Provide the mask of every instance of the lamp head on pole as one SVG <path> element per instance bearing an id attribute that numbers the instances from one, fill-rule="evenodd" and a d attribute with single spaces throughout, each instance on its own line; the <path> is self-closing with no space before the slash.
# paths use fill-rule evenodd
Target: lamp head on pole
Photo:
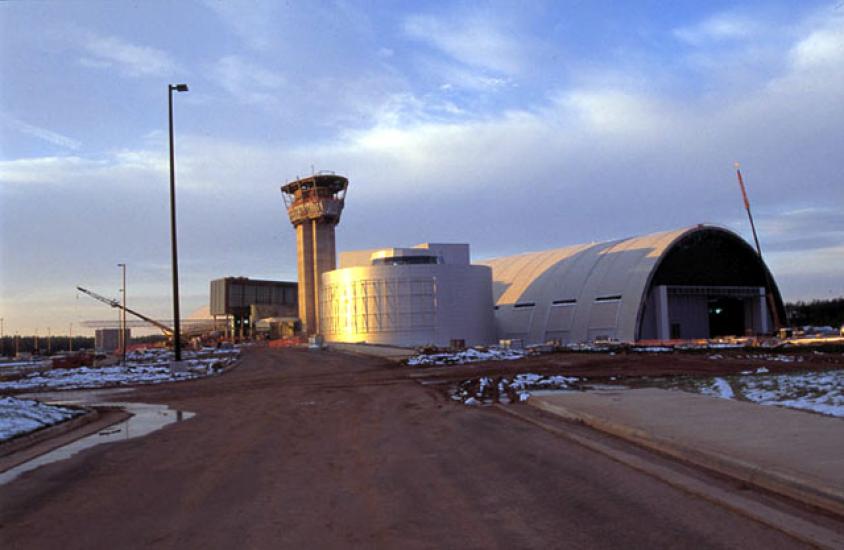
<path id="1" fill-rule="evenodd" d="M 170 85 L 171 92 L 173 90 L 174 90 L 178 92 L 185 92 L 189 91 L 188 85 L 183 83 L 182 84 Z"/>

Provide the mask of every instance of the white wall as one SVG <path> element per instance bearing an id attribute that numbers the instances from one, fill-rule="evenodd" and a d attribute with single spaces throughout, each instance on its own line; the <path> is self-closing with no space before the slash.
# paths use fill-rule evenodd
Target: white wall
<path id="1" fill-rule="evenodd" d="M 465 340 L 467 345 L 490 344 L 496 341 L 493 318 L 492 281 L 491 268 L 484 266 L 436 264 L 380 266 L 361 266 L 335 270 L 322 275 L 321 328 L 327 342 L 362 342 L 409 347 L 427 345 L 447 346 L 453 339 Z"/>

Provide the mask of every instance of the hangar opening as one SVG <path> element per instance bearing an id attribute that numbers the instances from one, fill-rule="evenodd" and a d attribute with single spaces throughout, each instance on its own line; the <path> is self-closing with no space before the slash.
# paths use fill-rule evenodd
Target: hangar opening
<path id="1" fill-rule="evenodd" d="M 688 233 L 667 250 L 652 276 L 640 321 L 637 339 L 687 339 L 764 334 L 772 331 L 774 326 L 766 291 L 770 287 L 781 319 L 785 314 L 781 299 L 763 262 L 750 246 L 734 234 L 718 228 L 707 227 Z"/>

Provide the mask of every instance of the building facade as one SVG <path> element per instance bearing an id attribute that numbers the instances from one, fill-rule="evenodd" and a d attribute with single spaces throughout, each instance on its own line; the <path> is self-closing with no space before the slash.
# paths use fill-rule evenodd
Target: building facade
<path id="1" fill-rule="evenodd" d="M 563 343 L 615 340 L 622 341 L 688 339 L 767 334 L 774 331 L 776 320 L 785 320 L 785 311 L 779 291 L 769 271 L 755 250 L 735 233 L 719 227 L 700 225 L 681 229 L 607 242 L 586 244 L 483 261 L 493 272 L 496 330 L 499 338 L 520 339 L 529 344 L 553 341 Z"/>
<path id="2" fill-rule="evenodd" d="M 95 352 L 110 353 L 118 351 L 120 348 L 120 329 L 104 328 L 104 329 L 95 329 Z M 124 341 L 128 343 L 131 341 L 131 329 L 126 328 L 124 334 Z"/>
<path id="3" fill-rule="evenodd" d="M 426 243 L 410 248 L 390 248 L 342 253 L 340 259 L 340 268 L 322 274 L 320 309 L 321 334 L 330 342 L 365 343 L 401 346 L 446 346 L 456 343 L 468 345 L 489 344 L 496 341 L 493 319 L 492 274 L 490 267 L 470 264 L 469 244 L 436 244 Z"/>
<path id="4" fill-rule="evenodd" d="M 215 318 L 222 317 L 230 321 L 232 333 L 242 337 L 250 335 L 256 320 L 271 317 L 296 317 L 298 313 L 298 300 L 297 283 L 291 282 L 251 279 L 244 277 L 226 277 L 210 281 L 210 314 Z"/>

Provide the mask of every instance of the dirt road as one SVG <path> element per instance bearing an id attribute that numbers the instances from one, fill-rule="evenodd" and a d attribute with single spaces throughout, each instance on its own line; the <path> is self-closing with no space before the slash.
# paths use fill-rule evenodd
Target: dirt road
<path id="1" fill-rule="evenodd" d="M 193 419 L 172 425 L 143 438 L 95 447 L 70 459 L 35 470 L 0 488 L 0 547 L 5 548 L 409 548 L 793 548 L 801 545 L 780 533 L 680 491 L 593 452 L 490 408 L 472 408 L 448 401 L 444 394 L 408 378 L 409 369 L 386 366 L 377 360 L 334 353 L 259 349 L 248 351 L 242 365 L 222 377 L 164 386 L 145 387 L 122 399 L 164 404 L 198 414 Z"/>

